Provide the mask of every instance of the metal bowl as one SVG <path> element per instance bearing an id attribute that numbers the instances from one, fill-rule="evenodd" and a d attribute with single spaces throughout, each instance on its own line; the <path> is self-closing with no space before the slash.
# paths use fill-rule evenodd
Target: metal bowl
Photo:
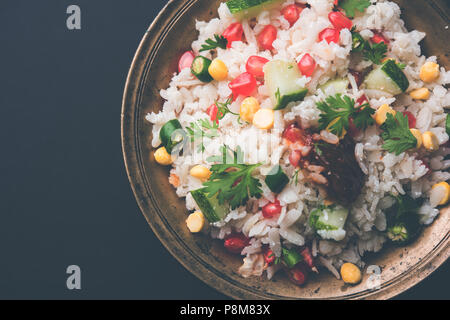
<path id="1" fill-rule="evenodd" d="M 177 67 L 177 60 L 181 53 L 188 49 L 197 36 L 195 29 L 195 19 L 208 20 L 214 17 L 220 1 L 216 0 L 170 0 L 153 22 L 142 39 L 131 66 L 125 88 L 121 118 L 123 154 L 130 182 L 138 203 L 149 224 L 160 240 L 176 259 L 201 280 L 230 297 L 241 299 L 387 299 L 401 293 L 427 277 L 449 257 L 449 208 L 443 209 L 435 222 L 425 230 L 415 242 L 405 247 L 386 247 L 379 253 L 366 256 L 367 265 L 372 267 L 364 270 L 363 281 L 357 286 L 348 286 L 325 271 L 314 277 L 302 288 L 293 285 L 284 275 L 279 274 L 271 281 L 260 278 L 244 279 L 236 272 L 243 260 L 224 251 L 221 244 L 205 235 L 189 233 L 184 223 L 187 214 L 183 200 L 177 197 L 167 178 L 169 169 L 156 164 L 151 151 L 151 126 L 144 118 L 148 112 L 161 110 L 163 101 L 159 94 L 160 89 L 166 88 Z M 404 19 L 408 28 L 426 32 L 427 36 L 423 43 L 423 49 L 427 55 L 437 55 L 441 65 L 450 68 L 449 55 L 450 51 L 449 30 L 445 28 L 449 23 L 450 4 L 445 0 L 402 0 L 396 2 L 401 6 Z"/>

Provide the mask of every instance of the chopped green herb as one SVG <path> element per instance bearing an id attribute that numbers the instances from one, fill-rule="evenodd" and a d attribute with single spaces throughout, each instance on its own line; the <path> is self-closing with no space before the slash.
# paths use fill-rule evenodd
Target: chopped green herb
<path id="1" fill-rule="evenodd" d="M 203 184 L 205 186 L 201 190 L 210 198 L 217 196 L 220 205 L 228 201 L 232 210 L 233 209 L 245 205 L 250 197 L 260 198 L 262 193 L 261 184 L 258 179 L 252 176 L 254 170 L 261 165 L 261 163 L 253 164 L 243 164 L 238 161 L 243 159 L 242 152 L 239 150 L 233 152 L 234 163 L 225 163 L 212 165 L 211 170 L 212 174 L 208 181 Z M 221 159 L 225 158 L 227 151 L 228 147 L 226 147 L 221 149 L 225 155 Z"/>
<path id="2" fill-rule="evenodd" d="M 448 113 L 446 117 L 446 132 L 449 136 L 450 134 L 450 113 Z"/>
<path id="3" fill-rule="evenodd" d="M 185 128 L 190 138 L 191 142 L 200 141 L 200 143 L 198 147 L 198 151 L 204 151 L 205 147 L 203 141 L 204 137 L 211 139 L 219 136 L 218 129 L 218 124 L 215 122 L 211 123 L 208 119 L 201 119 L 196 122 L 191 122 L 189 127 Z"/>
<path id="4" fill-rule="evenodd" d="M 215 40 L 213 40 L 210 38 L 205 41 L 206 43 L 201 46 L 200 52 L 205 51 L 207 51 L 215 49 L 218 47 L 223 48 L 221 49 L 226 49 L 227 45 L 228 42 L 226 38 L 220 35 L 220 36 L 216 34 L 214 36 Z"/>
<path id="5" fill-rule="evenodd" d="M 368 0 L 343 0 L 339 1 L 339 6 L 345 11 L 347 16 L 352 18 L 356 15 L 356 10 L 360 12 L 364 12 L 366 8 L 368 8 L 371 4 L 372 3 Z"/>
<path id="6" fill-rule="evenodd" d="M 417 140 L 411 132 L 409 128 L 408 117 L 400 112 L 396 112 L 395 119 L 392 114 L 388 113 L 386 121 L 381 125 L 382 132 L 381 136 L 384 141 L 382 148 L 387 151 L 398 155 L 405 151 L 409 149 L 415 148 L 417 144 Z"/>
<path id="7" fill-rule="evenodd" d="M 373 44 L 363 38 L 359 33 L 355 31 L 355 28 L 352 28 L 351 33 L 352 31 L 352 42 L 353 40 L 352 51 L 355 52 L 359 52 L 363 54 L 364 59 L 372 61 L 375 64 L 381 64 L 383 59 L 386 57 L 387 49 L 387 45 L 383 42 Z"/>
<path id="8" fill-rule="evenodd" d="M 321 111 L 319 122 L 319 129 L 321 130 L 326 129 L 338 136 L 342 136 L 344 129 L 348 131 L 349 125 L 349 119 L 353 117 L 355 126 L 360 129 L 364 129 L 369 125 L 373 124 L 373 120 L 371 116 L 375 111 L 375 110 L 371 108 L 369 104 L 366 103 L 355 109 L 355 101 L 347 96 L 341 96 L 341 94 L 337 94 L 334 96 L 330 96 L 326 98 L 325 102 L 318 102 L 317 107 Z"/>

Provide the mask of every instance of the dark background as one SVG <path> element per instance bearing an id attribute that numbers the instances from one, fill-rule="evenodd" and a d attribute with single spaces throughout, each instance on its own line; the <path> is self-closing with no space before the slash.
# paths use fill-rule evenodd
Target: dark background
<path id="1" fill-rule="evenodd" d="M 74 1 L 54 0 L 29 1 L 17 0 L 2 0 L 0 6 L 0 98 L 1 114 L 0 137 L 2 138 L 0 192 L 0 298 L 7 299 L 217 299 L 226 297 L 207 286 L 184 269 L 164 248 L 153 234 L 137 206 L 127 179 L 122 158 L 120 138 L 120 113 L 123 88 L 130 63 L 141 38 L 149 25 L 166 1 L 160 0 L 78 0 Z M 404 294 L 399 298 L 432 299 L 450 299 L 448 284 L 449 266 L 448 262 L 426 280 Z M 71 3 L 81 6 L 82 30 L 69 31 L 66 27 L 66 9 Z M 70 291 L 66 288 L 66 267 L 72 264 L 79 265 L 82 271 L 82 289 Z"/>

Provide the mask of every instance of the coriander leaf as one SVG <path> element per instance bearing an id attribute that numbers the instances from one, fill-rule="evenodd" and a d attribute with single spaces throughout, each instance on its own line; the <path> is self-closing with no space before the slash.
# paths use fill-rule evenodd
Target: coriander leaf
<path id="1" fill-rule="evenodd" d="M 341 96 L 341 94 L 337 94 L 334 96 L 330 96 L 325 99 L 325 102 L 317 102 L 317 107 L 321 112 L 319 120 L 319 129 L 322 130 L 326 129 L 340 138 L 343 134 L 344 130 L 348 131 L 349 125 L 349 119 L 353 117 L 355 126 L 360 129 L 364 129 L 373 123 L 371 116 L 375 111 L 367 104 L 365 104 L 359 108 L 355 108 L 355 101 L 347 96 Z"/>
<path id="2" fill-rule="evenodd" d="M 375 110 L 371 108 L 369 104 L 365 103 L 359 107 L 358 112 L 354 113 L 353 118 L 353 122 L 357 128 L 362 129 L 364 129 L 373 124 L 374 124 L 374 120 L 373 120 L 372 116 L 375 112 Z"/>
<path id="3" fill-rule="evenodd" d="M 237 146 L 236 151 L 232 150 L 231 148 L 226 145 L 225 145 L 220 148 L 221 155 L 219 156 L 212 156 L 205 159 L 209 162 L 215 162 L 223 164 L 243 164 L 244 162 L 244 154 L 241 149 L 240 146 Z"/>
<path id="4" fill-rule="evenodd" d="M 219 120 L 223 119 L 226 114 L 229 113 L 233 114 L 234 115 L 238 115 L 239 117 L 239 114 L 231 111 L 229 108 L 229 107 L 233 101 L 233 97 L 230 97 L 223 103 L 216 101 L 215 104 L 216 105 L 218 109 L 217 116 L 218 120 Z"/>
<path id="5" fill-rule="evenodd" d="M 387 45 L 383 42 L 379 42 L 381 43 L 369 44 L 369 46 L 366 46 L 366 50 L 363 51 L 363 55 L 366 60 L 370 60 L 371 61 L 375 64 L 381 64 L 382 59 L 386 57 L 387 49 Z"/>
<path id="6" fill-rule="evenodd" d="M 347 16 L 351 18 L 355 16 L 357 10 L 360 12 L 364 12 L 366 8 L 368 8 L 371 4 L 372 3 L 368 0 L 343 0 L 339 1 L 339 6 L 345 11 Z"/>
<path id="7" fill-rule="evenodd" d="M 218 47 L 223 48 L 221 49 L 226 49 L 227 45 L 228 42 L 226 38 L 220 35 L 220 36 L 216 34 L 214 36 L 215 40 L 213 40 L 210 38 L 204 41 L 207 43 L 201 46 L 200 52 L 205 51 L 207 51 L 215 49 Z"/>
<path id="8" fill-rule="evenodd" d="M 212 165 L 211 170 L 212 174 L 208 181 L 203 184 L 205 187 L 201 189 L 210 198 L 217 194 L 219 204 L 223 204 L 226 200 L 230 203 L 231 210 L 246 204 L 250 197 L 260 198 L 262 193 L 261 184 L 258 179 L 253 177 L 252 174 L 255 169 L 261 165 L 260 163 L 251 165 L 245 164 L 216 164 Z"/>
<path id="9" fill-rule="evenodd" d="M 371 43 L 363 38 L 359 33 L 355 31 L 355 28 L 352 28 L 351 32 L 352 32 L 352 52 L 359 52 L 363 54 L 364 59 L 372 61 L 375 64 L 381 64 L 383 59 L 386 57 L 387 49 L 387 45 L 383 42 L 371 44 Z"/>
<path id="10" fill-rule="evenodd" d="M 396 112 L 395 119 L 392 114 L 388 113 L 386 121 L 381 125 L 382 132 L 381 137 L 385 141 L 382 148 L 387 151 L 398 155 L 405 151 L 409 149 L 415 148 L 417 144 L 417 140 L 414 136 L 409 130 L 408 117 L 400 112 Z"/>
<path id="11" fill-rule="evenodd" d="M 198 151 L 204 151 L 205 147 L 203 143 L 203 138 L 206 137 L 212 139 L 219 136 L 218 129 L 218 125 L 215 121 L 211 124 L 208 119 L 201 119 L 195 122 L 191 122 L 189 127 L 185 128 L 190 138 L 191 142 L 200 141 L 200 143 L 198 147 Z"/>

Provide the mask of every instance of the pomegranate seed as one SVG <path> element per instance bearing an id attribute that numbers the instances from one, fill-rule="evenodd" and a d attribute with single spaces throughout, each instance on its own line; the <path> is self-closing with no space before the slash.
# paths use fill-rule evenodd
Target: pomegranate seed
<path id="1" fill-rule="evenodd" d="M 416 119 L 414 115 L 411 112 L 407 111 L 403 111 L 405 112 L 401 112 L 408 117 L 408 120 L 409 128 L 415 128 L 416 124 Z"/>
<path id="2" fill-rule="evenodd" d="M 358 98 L 356 102 L 358 106 L 359 105 L 360 106 L 364 104 L 364 103 L 368 103 L 369 102 L 367 97 L 363 94 L 360 98 Z"/>
<path id="3" fill-rule="evenodd" d="M 302 7 L 295 5 L 297 4 L 293 4 L 287 6 L 282 9 L 281 13 L 284 17 L 290 24 L 291 27 L 299 18 L 299 16 L 301 12 L 303 9 Z"/>
<path id="4" fill-rule="evenodd" d="M 351 29 L 353 24 L 351 20 L 344 15 L 343 13 L 339 12 L 330 12 L 328 16 L 329 20 L 332 24 L 337 30 L 346 29 Z"/>
<path id="5" fill-rule="evenodd" d="M 271 249 L 267 249 L 264 254 L 264 256 L 265 262 L 269 265 L 270 265 L 275 261 L 276 257 L 272 250 Z"/>
<path id="6" fill-rule="evenodd" d="M 218 122 L 218 107 L 214 104 L 207 108 L 206 113 L 210 116 L 210 120 L 212 121 L 216 121 L 217 124 Z"/>
<path id="7" fill-rule="evenodd" d="M 339 30 L 337 30 L 333 28 L 326 28 L 319 33 L 318 38 L 318 42 L 320 42 L 324 40 L 328 43 L 335 42 L 333 43 L 338 43 L 339 41 L 340 34 Z"/>
<path id="8" fill-rule="evenodd" d="M 256 80 L 253 75 L 247 72 L 245 72 L 240 75 L 229 83 L 229 88 L 232 90 L 234 99 L 235 97 L 236 99 L 238 95 L 249 96 L 253 93 L 257 86 L 257 84 Z"/>
<path id="9" fill-rule="evenodd" d="M 303 135 L 302 130 L 295 126 L 297 125 L 294 124 L 292 124 L 288 126 L 283 133 L 283 138 L 284 138 L 291 142 L 294 142 L 302 140 Z"/>
<path id="10" fill-rule="evenodd" d="M 272 50 L 273 46 L 272 45 L 277 36 L 277 29 L 272 25 L 267 25 L 260 33 L 257 37 L 257 41 L 260 46 L 265 50 Z"/>
<path id="11" fill-rule="evenodd" d="M 275 200 L 275 202 L 270 202 L 264 206 L 262 208 L 262 213 L 265 218 L 270 219 L 277 215 L 281 213 L 282 208 L 278 200 Z"/>
<path id="12" fill-rule="evenodd" d="M 240 254 L 243 249 L 249 244 L 249 240 L 246 236 L 241 233 L 235 233 L 228 235 L 225 239 L 224 243 L 224 247 L 230 252 L 236 254 Z"/>
<path id="13" fill-rule="evenodd" d="M 297 150 L 291 150 L 289 154 L 289 160 L 290 164 L 294 167 L 298 167 L 302 156 L 301 151 Z"/>
<path id="14" fill-rule="evenodd" d="M 371 39 L 372 42 L 377 44 L 383 42 L 387 45 L 388 45 L 390 41 L 385 37 L 382 33 L 375 30 L 373 30 L 371 31 L 375 34 L 374 35 Z"/>
<path id="15" fill-rule="evenodd" d="M 186 51 L 180 58 L 178 64 L 178 72 L 180 72 L 184 69 L 187 68 L 191 68 L 192 63 L 195 57 L 192 51 Z"/>
<path id="16" fill-rule="evenodd" d="M 290 280 L 295 284 L 299 286 L 303 285 L 306 282 L 307 278 L 307 273 L 301 265 L 300 263 L 299 265 L 298 265 L 291 269 L 287 270 L 287 273 Z"/>
<path id="17" fill-rule="evenodd" d="M 303 75 L 307 77 L 311 77 L 315 69 L 316 65 L 316 62 L 307 52 L 301 59 L 298 63 L 299 70 L 300 70 Z"/>
<path id="18" fill-rule="evenodd" d="M 304 260 L 304 261 L 311 270 L 317 271 L 317 267 L 316 269 L 313 259 L 313 258 L 310 251 L 308 247 L 305 247 L 300 253 L 302 256 Z"/>
<path id="19" fill-rule="evenodd" d="M 227 39 L 227 48 L 231 48 L 232 42 L 237 41 L 242 41 L 243 32 L 243 28 L 241 23 L 237 22 L 236 23 L 232 23 L 228 28 L 227 27 L 221 35 Z"/>
<path id="20" fill-rule="evenodd" d="M 266 63 L 270 61 L 269 60 L 265 58 L 257 56 L 250 56 L 246 64 L 246 71 L 251 74 L 255 77 L 259 77 L 260 78 L 264 77 L 264 73 L 263 68 Z"/>

